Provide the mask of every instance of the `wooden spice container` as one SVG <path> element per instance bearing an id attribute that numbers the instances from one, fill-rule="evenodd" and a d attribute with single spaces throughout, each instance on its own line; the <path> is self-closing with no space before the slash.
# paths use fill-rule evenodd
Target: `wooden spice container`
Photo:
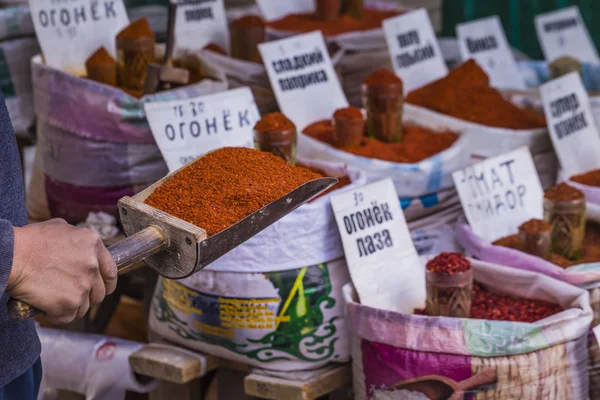
<path id="1" fill-rule="evenodd" d="M 532 219 L 519 226 L 519 231 L 518 235 L 523 251 L 532 255 L 546 259 L 550 252 L 552 227 L 544 220 Z"/>
<path id="2" fill-rule="evenodd" d="M 132 23 L 118 34 L 116 39 L 117 55 L 117 73 L 119 86 L 143 92 L 146 79 L 148 64 L 153 63 L 154 59 L 155 36 L 145 18 L 141 18 Z"/>
<path id="3" fill-rule="evenodd" d="M 265 41 L 265 25 L 262 19 L 257 16 L 247 16 L 242 18 L 232 21 L 230 25 L 230 43 L 231 55 L 233 58 L 262 64 L 262 58 L 257 46 Z"/>
<path id="4" fill-rule="evenodd" d="M 263 116 L 257 123 L 254 128 L 254 132 L 255 148 L 265 152 L 269 152 L 283 159 L 291 165 L 295 165 L 297 153 L 297 131 L 295 126 L 287 117 L 280 113 L 271 113 Z"/>
<path id="5" fill-rule="evenodd" d="M 428 262 L 426 269 L 427 314 L 431 316 L 441 316 L 461 318 L 468 318 L 470 314 L 473 288 L 473 275 L 471 266 L 469 261 L 461 255 L 456 253 L 443 253 Z"/>
<path id="6" fill-rule="evenodd" d="M 366 110 L 367 114 L 367 133 L 370 137 L 374 137 L 382 141 L 390 143 L 402 141 L 402 122 L 403 100 L 403 82 L 389 70 L 382 68 L 373 73 L 363 82 L 362 91 L 363 106 Z"/>
<path id="7" fill-rule="evenodd" d="M 315 0 L 316 16 L 317 20 L 328 21 L 334 21 L 338 19 L 340 15 L 341 10 L 342 2 L 341 0 Z"/>
<path id="8" fill-rule="evenodd" d="M 104 47 L 100 47 L 93 55 L 89 57 L 86 63 L 87 78 L 91 80 L 113 86 L 117 87 L 117 65 L 116 61 L 108 52 Z"/>
<path id="9" fill-rule="evenodd" d="M 365 122 L 362 112 L 358 108 L 348 107 L 336 111 L 333 116 L 334 138 L 335 146 L 339 148 L 355 148 L 360 146 L 364 134 Z"/>
<path id="10" fill-rule="evenodd" d="M 583 252 L 586 224 L 586 204 L 585 195 L 580 191 L 564 183 L 562 183 L 549 189 L 545 194 L 543 204 L 545 221 L 549 223 L 551 227 L 551 252 L 572 260 L 580 258 Z"/>

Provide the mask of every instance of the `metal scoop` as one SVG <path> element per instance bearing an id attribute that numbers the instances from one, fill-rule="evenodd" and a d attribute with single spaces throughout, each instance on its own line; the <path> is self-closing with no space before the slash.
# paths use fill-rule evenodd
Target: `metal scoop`
<path id="1" fill-rule="evenodd" d="M 208 238 L 205 230 L 143 203 L 156 189 L 174 176 L 178 171 L 161 180 L 133 197 L 124 197 L 118 203 L 121 220 L 127 238 L 113 245 L 108 248 L 116 263 L 120 275 L 137 262 L 143 260 L 163 277 L 174 279 L 182 279 L 200 270 L 277 221 L 315 196 L 337 183 L 336 178 L 322 178 L 309 181 L 286 195 L 269 204 L 228 228 Z M 28 319 L 42 312 L 26 303 L 10 298 L 8 305 L 9 314 L 16 320 Z"/>

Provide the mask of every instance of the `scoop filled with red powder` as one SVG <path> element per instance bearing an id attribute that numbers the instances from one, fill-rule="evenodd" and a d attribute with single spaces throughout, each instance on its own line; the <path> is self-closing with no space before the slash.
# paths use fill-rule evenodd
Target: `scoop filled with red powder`
<path id="1" fill-rule="evenodd" d="M 309 181 L 322 177 L 318 174 L 303 168 L 294 167 L 272 154 L 251 149 L 229 147 L 210 152 L 179 172 L 152 193 L 144 203 L 205 229 L 209 236 L 216 234 Z"/>

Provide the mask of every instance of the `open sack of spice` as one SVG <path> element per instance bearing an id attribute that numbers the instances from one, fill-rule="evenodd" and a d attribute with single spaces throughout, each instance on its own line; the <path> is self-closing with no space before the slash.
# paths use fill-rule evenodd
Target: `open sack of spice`
<path id="1" fill-rule="evenodd" d="M 354 388 L 356 399 L 463 399 L 465 395 L 490 399 L 526 399 L 547 398 L 588 399 L 588 331 L 592 317 L 588 295 L 586 291 L 537 273 L 519 270 L 472 259 L 462 259 L 451 263 L 457 265 L 467 263 L 473 279 L 470 295 L 469 318 L 430 316 L 423 310 L 411 315 L 368 307 L 360 304 L 351 283 L 343 287 L 347 305 L 347 316 L 351 332 Z M 439 260 L 426 257 L 419 268 Z M 441 258 L 447 261 L 460 255 L 441 254 Z"/>
<path id="2" fill-rule="evenodd" d="M 339 182 L 327 192 L 297 209 L 201 271 L 181 281 L 159 280 L 154 293 L 149 323 L 151 330 L 169 341 L 220 357 L 263 368 L 287 371 L 313 369 L 332 362 L 346 362 L 349 358 L 349 347 L 345 322 L 342 288 L 349 280 L 343 249 L 330 204 L 331 195 L 358 188 L 366 182 L 364 173 L 342 165 L 299 158 L 297 164 L 322 175 L 337 177 Z M 259 166 L 266 180 L 270 180 L 278 166 L 264 163 Z M 226 192 L 228 185 L 238 185 L 240 182 L 224 182 Z M 246 185 L 244 177 L 241 184 Z"/>
<path id="3" fill-rule="evenodd" d="M 299 154 L 309 158 L 343 163 L 365 172 L 369 183 L 388 177 L 393 180 L 407 220 L 410 222 L 441 211 L 458 205 L 459 200 L 453 187 L 451 172 L 467 166 L 470 160 L 469 149 L 469 136 L 460 134 L 460 124 L 444 124 L 425 118 L 404 108 L 402 81 L 387 69 L 380 69 L 368 77 L 362 85 L 363 101 L 366 111 L 366 118 L 358 108 L 349 108 L 337 110 L 330 120 L 317 121 L 304 128 L 299 137 Z"/>
<path id="4" fill-rule="evenodd" d="M 228 87 L 224 74 L 196 53 L 180 49 L 175 53 L 182 63 L 193 65 L 199 73 L 197 83 L 145 96 L 139 99 L 116 87 L 72 75 L 44 64 L 39 56 L 32 60 L 33 87 L 37 122 L 38 148 L 31 189 L 28 195 L 28 212 L 31 218 L 41 220 L 51 217 L 61 217 L 72 223 L 83 222 L 89 213 L 101 211 L 115 215 L 117 202 L 121 197 L 134 194 L 166 175 L 168 170 L 148 125 L 143 103 L 169 100 L 194 98 L 203 95 L 224 91 Z M 42 203 L 35 199 L 46 199 Z"/>
<path id="5" fill-rule="evenodd" d="M 524 146 L 529 147 L 543 187 L 547 188 L 555 183 L 558 169 L 558 163 L 546 125 L 545 117 L 534 111 L 518 107 L 503 97 L 502 93 L 490 86 L 489 78 L 483 70 L 474 60 L 469 60 L 450 72 L 447 76 L 409 93 L 406 98 L 405 113 L 421 120 L 448 127 L 460 133 L 472 133 L 468 143 L 468 150 L 475 160 L 496 156 Z"/>

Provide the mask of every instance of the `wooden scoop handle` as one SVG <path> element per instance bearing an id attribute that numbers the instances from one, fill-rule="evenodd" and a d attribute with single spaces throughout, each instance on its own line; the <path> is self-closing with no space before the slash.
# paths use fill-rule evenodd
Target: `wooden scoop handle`
<path id="1" fill-rule="evenodd" d="M 127 238 L 110 246 L 108 250 L 115 261 L 119 275 L 127 272 L 135 263 L 164 250 L 168 247 L 168 238 L 161 229 L 155 226 L 150 226 L 142 230 Z M 21 321 L 27 320 L 43 312 L 18 299 L 10 298 L 7 305 L 9 314 L 14 320 Z"/>

